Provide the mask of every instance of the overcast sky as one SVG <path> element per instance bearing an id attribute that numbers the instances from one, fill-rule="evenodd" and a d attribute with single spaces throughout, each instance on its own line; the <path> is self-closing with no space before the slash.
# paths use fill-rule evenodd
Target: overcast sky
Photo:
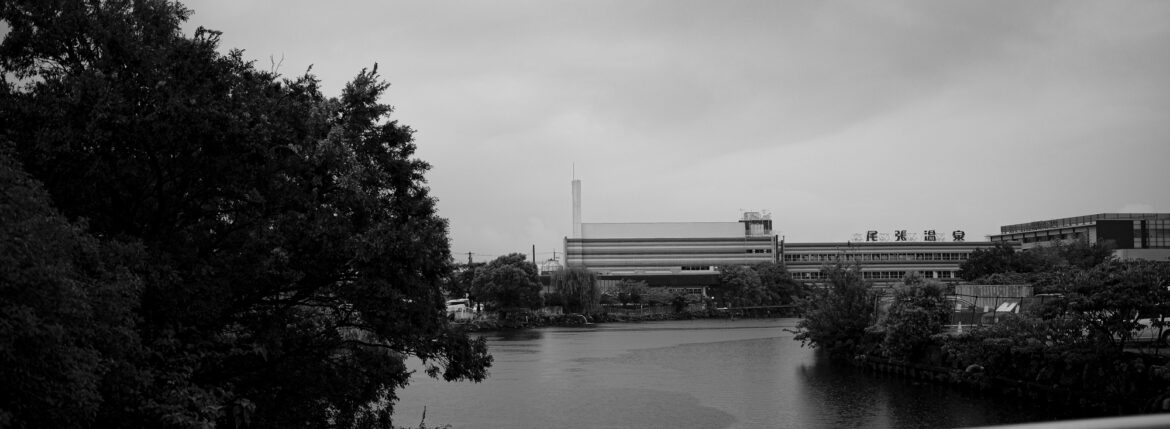
<path id="1" fill-rule="evenodd" d="M 293 77 L 312 67 L 331 97 L 362 68 L 375 64 L 392 87 L 383 101 L 396 107 L 395 118 L 417 130 L 418 156 L 434 165 L 427 177 L 442 216 L 450 220 L 452 250 L 461 261 L 472 251 L 476 261 L 536 246 L 538 259 L 549 259 L 571 232 L 571 181 L 574 169 L 583 186 L 584 222 L 736 221 L 742 210 L 771 210 L 776 231 L 790 242 L 845 241 L 864 230 L 965 230 L 969 240 L 979 240 L 1006 224 L 1107 212 L 1170 212 L 1170 1 L 1053 2 L 987 1 L 940 2 L 685 1 L 288 1 L 192 0 L 183 3 L 195 12 L 186 29 L 202 26 L 221 31 L 223 48 L 240 48 L 266 70 L 274 57 L 282 74 Z"/>

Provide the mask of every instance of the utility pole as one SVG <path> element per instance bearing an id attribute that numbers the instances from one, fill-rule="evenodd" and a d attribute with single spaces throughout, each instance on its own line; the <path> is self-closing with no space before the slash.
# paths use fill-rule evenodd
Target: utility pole
<path id="1" fill-rule="evenodd" d="M 469 251 L 468 254 L 468 264 L 469 266 L 472 265 L 472 252 Z"/>
<path id="2" fill-rule="evenodd" d="M 532 261 L 534 265 L 537 265 L 536 257 L 535 252 L 535 246 L 533 243 L 531 253 L 532 251 Z"/>

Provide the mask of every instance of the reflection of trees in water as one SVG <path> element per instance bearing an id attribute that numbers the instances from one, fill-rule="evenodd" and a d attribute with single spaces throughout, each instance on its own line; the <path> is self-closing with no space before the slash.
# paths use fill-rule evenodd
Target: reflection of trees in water
<path id="1" fill-rule="evenodd" d="M 1048 420 L 1052 417 L 1017 401 L 966 392 L 945 385 L 911 380 L 898 376 L 871 373 L 845 364 L 832 362 L 818 352 L 818 360 L 800 365 L 797 369 L 802 398 L 809 410 L 820 410 L 808 413 L 807 427 L 899 428 L 919 428 L 958 427 L 1022 423 Z"/>
<path id="2" fill-rule="evenodd" d="M 494 336 L 488 336 L 489 340 L 508 341 L 533 341 L 542 339 L 543 335 L 541 330 L 531 329 L 519 329 L 515 330 L 498 331 Z"/>
<path id="3" fill-rule="evenodd" d="M 798 386 L 802 391 L 799 395 L 805 403 L 806 427 L 886 427 L 884 414 L 887 394 L 881 383 L 875 382 L 854 369 L 845 365 L 831 362 L 822 353 L 818 353 L 818 358 L 812 362 L 800 365 L 796 370 L 801 381 Z"/>

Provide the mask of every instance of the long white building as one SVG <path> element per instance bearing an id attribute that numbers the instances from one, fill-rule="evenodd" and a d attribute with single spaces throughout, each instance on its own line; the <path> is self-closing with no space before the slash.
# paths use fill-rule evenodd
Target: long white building
<path id="1" fill-rule="evenodd" d="M 917 272 L 929 278 L 957 281 L 959 265 L 976 249 L 992 247 L 994 243 L 960 241 L 898 242 L 785 243 L 773 232 L 771 216 L 765 213 L 747 212 L 737 222 L 679 222 L 581 223 L 580 181 L 573 182 L 573 237 L 564 238 L 565 266 L 585 267 L 605 279 L 628 279 L 645 281 L 652 285 L 679 288 L 700 288 L 718 283 L 718 267 L 726 265 L 752 265 L 763 262 L 783 263 L 795 279 L 814 282 L 823 280 L 821 267 L 839 260 L 860 265 L 864 276 L 878 283 L 895 283 L 911 272 Z"/>

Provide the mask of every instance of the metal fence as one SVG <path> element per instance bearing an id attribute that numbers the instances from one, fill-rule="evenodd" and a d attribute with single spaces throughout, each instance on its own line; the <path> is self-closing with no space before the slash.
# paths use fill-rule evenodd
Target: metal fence
<path id="1" fill-rule="evenodd" d="M 1037 311 L 1047 303 L 1052 302 L 1061 297 L 1056 295 L 1018 296 L 994 296 L 959 294 L 952 294 L 947 296 L 947 301 L 952 304 L 954 310 L 950 315 L 950 325 L 981 325 L 995 323 L 999 320 L 999 316 L 1006 313 L 1012 313 L 1016 314 Z"/>

